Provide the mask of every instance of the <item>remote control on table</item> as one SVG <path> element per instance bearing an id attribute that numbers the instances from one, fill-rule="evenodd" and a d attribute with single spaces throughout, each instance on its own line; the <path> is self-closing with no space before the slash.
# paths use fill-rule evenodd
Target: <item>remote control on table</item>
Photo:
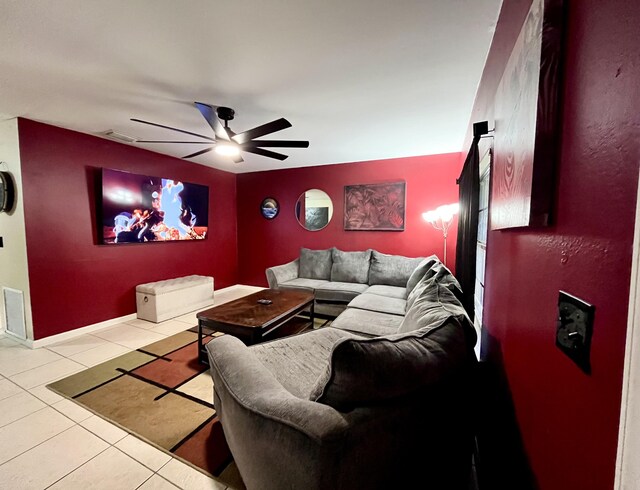
<path id="1" fill-rule="evenodd" d="M 268 299 L 259 299 L 257 302 L 261 304 L 267 305 L 272 304 L 272 301 Z"/>

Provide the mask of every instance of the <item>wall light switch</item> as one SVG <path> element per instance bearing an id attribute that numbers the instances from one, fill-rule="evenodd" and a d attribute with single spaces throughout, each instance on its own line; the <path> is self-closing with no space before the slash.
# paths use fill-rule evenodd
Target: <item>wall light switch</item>
<path id="1" fill-rule="evenodd" d="M 559 292 L 557 328 L 556 337 L 556 345 L 582 369 L 587 374 L 591 374 L 590 357 L 590 350 L 595 307 L 574 296 L 562 291 Z"/>

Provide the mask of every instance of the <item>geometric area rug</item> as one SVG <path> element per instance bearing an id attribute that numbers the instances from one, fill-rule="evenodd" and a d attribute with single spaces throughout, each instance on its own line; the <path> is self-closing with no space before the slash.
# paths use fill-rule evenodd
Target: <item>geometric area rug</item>
<path id="1" fill-rule="evenodd" d="M 49 389 L 76 402 L 85 408 L 160 449 L 171 454 L 206 474 L 212 476 L 233 488 L 240 489 L 244 486 L 235 466 L 220 423 L 213 405 L 213 382 L 207 367 L 197 361 L 197 326 L 189 329 L 100 364 L 48 385 Z M 223 333 L 208 331 L 205 343 Z"/>

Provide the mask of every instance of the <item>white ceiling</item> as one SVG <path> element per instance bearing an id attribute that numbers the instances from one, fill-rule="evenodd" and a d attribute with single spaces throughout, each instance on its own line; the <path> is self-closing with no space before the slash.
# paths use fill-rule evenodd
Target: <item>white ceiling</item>
<path id="1" fill-rule="evenodd" d="M 236 109 L 236 119 L 229 125 L 236 133 L 284 116 L 294 127 L 264 138 L 310 140 L 310 149 L 283 149 L 290 157 L 283 162 L 244 153 L 244 164 L 235 164 L 212 152 L 193 159 L 199 163 L 234 172 L 243 172 L 460 151 L 502 0 L 272 0 L 268 1 L 82 0 L 0 0 L 0 113 L 4 118 L 20 116 L 95 135 L 110 129 L 141 139 L 180 139 L 184 135 L 128 121 L 134 117 L 209 135 L 213 132 L 191 103 L 195 100 Z M 181 157 L 204 147 L 193 145 L 134 144 L 158 152 Z"/>

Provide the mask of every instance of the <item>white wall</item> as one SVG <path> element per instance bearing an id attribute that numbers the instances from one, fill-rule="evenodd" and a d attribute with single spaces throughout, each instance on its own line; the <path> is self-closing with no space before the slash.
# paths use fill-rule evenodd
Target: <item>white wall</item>
<path id="1" fill-rule="evenodd" d="M 22 195 L 22 181 L 17 118 L 0 121 L 0 163 L 0 170 L 10 172 L 16 184 L 16 203 L 13 210 L 10 214 L 0 212 L 0 234 L 3 238 L 4 246 L 0 250 L 0 293 L 2 287 L 8 287 L 22 291 L 24 295 L 27 339 L 33 339 L 33 328 L 29 287 L 25 223 Z M 4 301 L 0 295 L 0 328 L 5 331 L 5 324 Z"/>

